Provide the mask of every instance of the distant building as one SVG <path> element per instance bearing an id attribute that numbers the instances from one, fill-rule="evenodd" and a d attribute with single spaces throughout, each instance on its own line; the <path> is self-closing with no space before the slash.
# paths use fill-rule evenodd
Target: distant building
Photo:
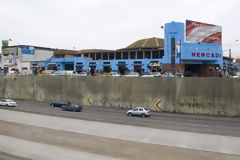
<path id="1" fill-rule="evenodd" d="M 45 69 L 46 64 L 46 60 L 47 58 L 51 58 L 53 55 L 53 49 L 49 48 L 40 47 L 34 46 L 20 45 L 16 45 L 18 46 L 8 46 L 2 47 L 2 56 L 1 54 L 2 69 L 4 73 L 11 73 L 18 72 L 24 74 L 32 74 L 32 70 L 34 72 L 38 72 Z"/>
<path id="2" fill-rule="evenodd" d="M 150 38 L 137 41 L 125 48 L 116 50 L 84 50 L 69 52 L 59 50 L 54 52 L 54 58 L 47 59 L 47 65 L 48 69 L 65 70 L 70 70 L 78 72 L 89 70 L 93 73 L 99 71 L 108 72 L 112 71 L 119 72 L 122 74 L 129 71 L 139 72 L 141 74 L 145 74 L 148 72 L 160 71 L 161 72 L 170 72 L 187 76 L 200 76 L 204 77 L 211 76 L 216 76 L 217 70 L 223 67 L 223 59 L 222 48 L 221 44 L 185 42 L 185 36 L 184 23 L 174 22 L 165 24 L 164 28 L 165 34 L 165 39 L 155 38 Z M 67 54 L 71 56 L 71 58 L 67 58 Z M 191 39 L 195 39 L 196 34 Z M 212 40 L 208 38 L 208 42 Z M 217 41 L 220 42 L 221 38 Z M 203 24 L 197 24 L 200 26 Z M 197 39 L 201 39 L 198 36 Z"/>

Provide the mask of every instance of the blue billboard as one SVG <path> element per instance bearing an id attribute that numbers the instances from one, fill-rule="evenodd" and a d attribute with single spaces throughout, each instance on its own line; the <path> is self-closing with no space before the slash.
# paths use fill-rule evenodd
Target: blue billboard
<path id="1" fill-rule="evenodd" d="M 24 54 L 29 54 L 33 55 L 34 53 L 34 47 L 28 46 L 21 46 L 21 53 Z"/>

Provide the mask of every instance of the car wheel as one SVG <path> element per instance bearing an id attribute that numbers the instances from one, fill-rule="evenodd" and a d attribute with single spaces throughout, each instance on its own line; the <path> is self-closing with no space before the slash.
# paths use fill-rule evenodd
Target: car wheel
<path id="1" fill-rule="evenodd" d="M 65 111 L 65 108 L 62 107 L 62 110 Z"/>
<path id="2" fill-rule="evenodd" d="M 142 114 L 142 117 L 146 117 L 146 115 L 144 114 Z"/>
<path id="3" fill-rule="evenodd" d="M 132 116 L 132 113 L 128 113 L 128 116 Z"/>
<path id="4" fill-rule="evenodd" d="M 8 107 L 8 104 L 6 104 L 6 107 Z"/>

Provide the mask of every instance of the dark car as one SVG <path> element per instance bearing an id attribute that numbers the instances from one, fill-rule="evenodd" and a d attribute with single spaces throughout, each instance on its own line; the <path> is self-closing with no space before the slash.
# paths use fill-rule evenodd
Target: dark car
<path id="1" fill-rule="evenodd" d="M 63 110 L 66 111 L 64 110 L 68 111 L 81 112 L 82 110 L 82 106 L 80 106 L 76 104 L 66 104 L 68 105 L 64 105 L 62 106 L 62 110 Z"/>
<path id="2" fill-rule="evenodd" d="M 50 106 L 55 107 L 62 107 L 64 105 L 69 105 L 72 103 L 70 101 L 62 100 L 58 101 L 57 101 L 50 104 Z"/>

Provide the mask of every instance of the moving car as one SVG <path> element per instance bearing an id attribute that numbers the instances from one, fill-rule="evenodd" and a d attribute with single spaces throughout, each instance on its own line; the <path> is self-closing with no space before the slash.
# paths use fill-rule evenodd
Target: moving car
<path id="1" fill-rule="evenodd" d="M 66 104 L 68 105 L 63 105 L 62 108 L 62 110 L 67 111 L 80 112 L 82 111 L 82 106 L 80 106 L 76 104 Z"/>
<path id="2" fill-rule="evenodd" d="M 128 116 L 136 116 L 149 117 L 150 115 L 150 111 L 142 107 L 137 107 L 131 110 L 128 110 L 127 113 Z"/>
<path id="3" fill-rule="evenodd" d="M 69 105 L 72 103 L 69 101 L 64 100 L 61 100 L 54 102 L 49 105 L 52 107 L 62 107 L 64 105 Z"/>
<path id="4" fill-rule="evenodd" d="M 0 105 L 3 106 L 7 106 L 16 107 L 17 105 L 17 103 L 11 99 L 3 99 L 1 100 L 0 101 Z"/>

